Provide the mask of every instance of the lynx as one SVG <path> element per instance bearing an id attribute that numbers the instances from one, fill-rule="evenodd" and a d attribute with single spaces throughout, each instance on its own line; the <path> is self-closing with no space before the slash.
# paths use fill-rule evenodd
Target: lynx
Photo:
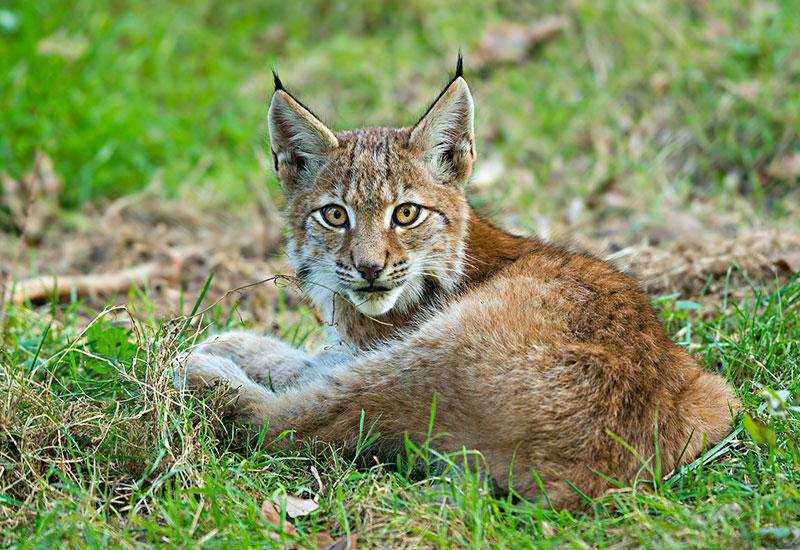
<path id="1" fill-rule="evenodd" d="M 678 467 L 724 436 L 739 405 L 731 388 L 720 376 L 704 371 L 689 354 L 669 339 L 647 297 L 632 279 L 601 259 L 568 251 L 537 239 L 511 235 L 476 214 L 464 197 L 474 160 L 473 101 L 459 58 L 455 75 L 417 123 L 407 128 L 369 128 L 335 133 L 285 88 L 278 77 L 267 117 L 273 164 L 286 195 L 287 253 L 303 288 L 329 324 L 330 344 L 314 355 L 271 337 L 238 330 L 212 337 L 179 358 L 175 384 L 189 388 L 220 384 L 235 394 L 231 408 L 238 419 L 264 426 L 272 436 L 293 429 L 297 440 L 322 441 L 350 450 L 356 443 L 361 415 L 380 432 L 383 452 L 401 449 L 404 434 L 417 442 L 428 435 L 432 401 L 436 401 L 435 443 L 439 451 L 480 450 L 487 473 L 529 499 L 544 499 L 555 507 L 580 507 L 579 490 L 594 498 L 609 487 L 609 478 L 631 482 L 658 453 L 664 473 Z"/>

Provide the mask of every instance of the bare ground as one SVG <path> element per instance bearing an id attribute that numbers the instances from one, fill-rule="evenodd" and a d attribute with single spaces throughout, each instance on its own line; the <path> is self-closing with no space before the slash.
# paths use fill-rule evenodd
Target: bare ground
<path id="1" fill-rule="evenodd" d="M 231 208 L 207 192 L 193 191 L 168 199 L 157 180 L 140 193 L 109 202 L 88 205 L 78 214 L 59 211 L 53 198 L 61 184 L 45 156 L 40 158 L 23 182 L 6 182 L 6 201 L 16 193 L 17 205 L 7 206 L 18 222 L 0 233 L 0 275 L 5 286 L 4 300 L 34 304 L 49 301 L 57 291 L 61 300 L 77 294 L 98 310 L 109 303 L 129 302 L 134 310 L 144 308 L 158 318 L 184 314 L 212 271 L 215 277 L 206 300 L 235 306 L 241 319 L 268 324 L 275 318 L 277 303 L 276 281 L 264 281 L 278 275 L 291 273 L 282 255 L 282 222 L 277 208 L 261 190 L 253 190 L 254 200 L 244 208 Z M 561 222 L 543 230 L 552 241 L 606 258 L 634 276 L 653 295 L 673 294 L 701 302 L 708 313 L 718 310 L 724 294 L 737 297 L 759 286 L 783 280 L 800 270 L 800 232 L 788 223 L 753 221 L 740 214 L 715 212 L 711 206 L 695 200 L 691 209 L 666 211 L 657 222 L 629 210 L 622 214 L 614 200 L 591 204 L 573 221 L 567 212 Z M 286 294 L 289 308 L 301 299 L 289 283 Z M 131 285 L 143 289 L 141 293 L 126 292 Z M 506 216 L 511 226 L 521 215 Z"/>

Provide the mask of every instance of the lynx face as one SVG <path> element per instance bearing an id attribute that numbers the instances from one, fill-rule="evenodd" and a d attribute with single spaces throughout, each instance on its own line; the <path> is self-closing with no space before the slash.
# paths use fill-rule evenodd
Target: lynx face
<path id="1" fill-rule="evenodd" d="M 462 190 L 471 170 L 474 153 L 472 97 L 458 67 L 457 74 L 419 122 L 414 127 L 399 129 L 371 128 L 335 134 L 284 89 L 278 78 L 269 113 L 270 141 L 277 172 L 287 194 L 287 218 L 291 229 L 287 252 L 307 292 L 324 311 L 329 310 L 334 293 L 343 296 L 365 315 L 380 316 L 396 308 L 404 310 L 438 287 L 451 290 L 460 280 L 463 265 L 468 207 Z"/>

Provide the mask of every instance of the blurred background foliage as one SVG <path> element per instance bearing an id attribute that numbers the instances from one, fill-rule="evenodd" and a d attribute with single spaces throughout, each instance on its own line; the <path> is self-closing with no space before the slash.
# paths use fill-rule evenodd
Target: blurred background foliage
<path id="1" fill-rule="evenodd" d="M 263 181 L 277 191 L 275 179 L 258 161 L 265 148 L 265 117 L 274 66 L 286 84 L 337 130 L 364 125 L 405 125 L 414 122 L 452 72 L 457 49 L 464 49 L 467 76 L 476 97 L 479 158 L 503 174 L 483 199 L 488 203 L 500 197 L 514 212 L 538 207 L 543 196 L 556 208 L 608 189 L 650 204 L 712 198 L 725 208 L 742 196 L 756 214 L 786 214 L 786 197 L 797 185 L 800 168 L 800 4 L 797 0 L 720 2 L 708 0 L 531 2 L 512 0 L 446 2 L 442 0 L 384 1 L 145 1 L 40 0 L 0 2 L 0 170 L 17 177 L 29 168 L 36 150 L 49 154 L 66 183 L 61 203 L 70 208 L 93 199 L 119 196 L 142 188 L 158 175 L 168 190 L 203 183 L 235 201 L 247 197 L 246 180 Z M 486 37 L 502 21 L 524 24 L 556 13 L 570 17 L 569 28 L 514 63 L 473 63 Z"/>

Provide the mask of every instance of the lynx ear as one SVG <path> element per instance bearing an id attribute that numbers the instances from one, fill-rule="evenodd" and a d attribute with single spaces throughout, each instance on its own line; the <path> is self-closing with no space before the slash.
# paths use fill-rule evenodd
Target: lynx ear
<path id="1" fill-rule="evenodd" d="M 475 154 L 474 135 L 474 111 L 473 100 L 468 86 L 462 75 L 462 60 L 459 54 L 456 73 L 453 79 L 441 93 L 422 118 L 412 129 L 409 140 L 409 147 L 420 153 L 436 179 L 443 183 L 463 184 L 469 179 Z"/>
<path id="2" fill-rule="evenodd" d="M 274 72 L 275 89 L 268 112 L 268 119 L 270 143 L 275 168 L 282 183 L 287 191 L 292 192 L 297 186 L 311 183 L 317 171 L 324 162 L 329 152 L 338 147 L 339 143 L 333 132 L 329 129 L 307 108 L 286 91 L 277 75 Z"/>

